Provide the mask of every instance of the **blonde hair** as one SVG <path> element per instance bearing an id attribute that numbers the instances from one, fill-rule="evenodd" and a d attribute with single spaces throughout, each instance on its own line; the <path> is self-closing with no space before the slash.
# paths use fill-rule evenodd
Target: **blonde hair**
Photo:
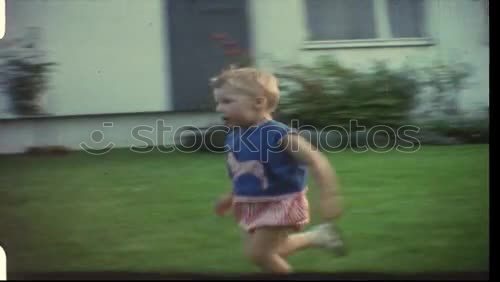
<path id="1" fill-rule="evenodd" d="M 269 112 L 273 112 L 277 108 L 279 101 L 279 87 L 278 89 L 279 81 L 275 76 L 269 73 L 252 68 L 234 68 L 232 67 L 227 70 L 225 70 L 219 75 L 210 80 L 210 86 L 215 89 L 224 87 L 225 86 L 229 86 L 247 93 L 257 96 L 263 95 L 267 98 Z"/>

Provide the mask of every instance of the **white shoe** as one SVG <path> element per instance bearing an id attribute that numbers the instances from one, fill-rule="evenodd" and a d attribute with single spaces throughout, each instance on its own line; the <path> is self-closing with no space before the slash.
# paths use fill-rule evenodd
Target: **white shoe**
<path id="1" fill-rule="evenodd" d="M 313 228 L 312 232 L 315 232 L 314 243 L 319 246 L 324 247 L 333 251 L 336 255 L 341 256 L 346 255 L 347 251 L 345 245 L 342 235 L 336 225 L 332 223 L 322 224 L 317 226 Z"/>

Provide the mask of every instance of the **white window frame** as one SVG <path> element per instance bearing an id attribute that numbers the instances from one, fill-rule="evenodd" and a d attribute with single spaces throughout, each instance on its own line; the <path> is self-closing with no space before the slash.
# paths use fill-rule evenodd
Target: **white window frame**
<path id="1" fill-rule="evenodd" d="M 350 48 L 361 48 L 384 47 L 394 47 L 417 46 L 429 46 L 435 44 L 434 40 L 430 37 L 402 38 L 392 38 L 388 10 L 388 5 L 387 0 L 373 0 L 373 8 L 375 27 L 377 38 L 371 39 L 333 40 L 316 40 L 304 41 L 303 45 L 303 49 L 327 49 Z M 307 18 L 307 0 L 303 0 L 304 18 Z M 427 9 L 427 0 L 424 0 L 424 9 Z M 305 32 L 309 33 L 309 29 L 307 27 Z M 424 13 L 425 17 L 428 17 L 426 12 Z M 426 18 L 422 21 L 427 22 Z M 428 30 L 425 34 L 429 34 Z"/>
<path id="2" fill-rule="evenodd" d="M 1 39 L 5 36 L 6 28 L 6 5 L 5 0 L 0 0 L 0 39 Z"/>

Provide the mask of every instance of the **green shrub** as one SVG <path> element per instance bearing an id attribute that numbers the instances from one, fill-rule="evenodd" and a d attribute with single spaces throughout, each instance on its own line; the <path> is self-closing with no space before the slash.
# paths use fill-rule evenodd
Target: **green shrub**
<path id="1" fill-rule="evenodd" d="M 395 128 L 410 123 L 410 113 L 416 102 L 416 97 L 420 90 L 421 85 L 415 77 L 415 73 L 408 69 L 396 71 L 390 70 L 385 63 L 379 62 L 375 64 L 373 70 L 369 72 L 362 72 L 343 66 L 336 61 L 328 57 L 320 57 L 314 66 L 294 65 L 285 67 L 278 71 L 277 75 L 282 83 L 282 96 L 278 114 L 280 118 L 286 121 L 294 119 L 300 120 L 304 124 L 322 127 L 334 124 L 348 128 L 351 120 L 357 120 L 360 126 L 386 125 Z"/>

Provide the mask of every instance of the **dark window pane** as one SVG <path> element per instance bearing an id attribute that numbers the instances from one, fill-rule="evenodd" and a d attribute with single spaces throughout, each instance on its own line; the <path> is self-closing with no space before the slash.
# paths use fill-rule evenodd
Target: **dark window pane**
<path id="1" fill-rule="evenodd" d="M 392 35 L 394 38 L 415 37 L 425 37 L 424 24 L 424 0 L 388 0 L 388 6 Z"/>
<path id="2" fill-rule="evenodd" d="M 308 24 L 310 33 L 310 40 L 335 40 L 358 39 L 368 39 L 377 37 L 375 31 L 373 9 L 373 0 L 306 0 Z"/>

